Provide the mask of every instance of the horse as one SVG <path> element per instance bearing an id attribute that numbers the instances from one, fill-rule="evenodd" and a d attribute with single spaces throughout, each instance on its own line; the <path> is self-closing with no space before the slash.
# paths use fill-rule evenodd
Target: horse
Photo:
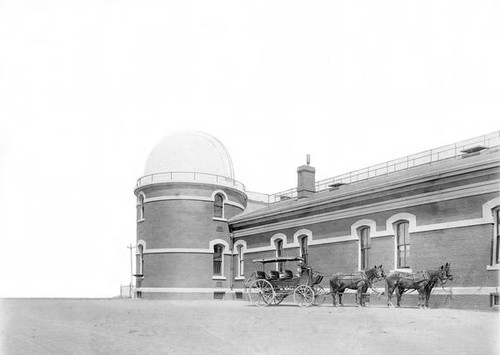
<path id="1" fill-rule="evenodd" d="M 330 290 L 333 300 L 333 306 L 337 307 L 336 301 L 336 297 L 338 294 L 340 306 L 343 306 L 342 301 L 342 296 L 346 288 L 356 290 L 356 305 L 364 307 L 365 305 L 365 301 L 362 296 L 367 291 L 368 287 L 371 287 L 374 280 L 377 281 L 385 277 L 385 273 L 381 264 L 365 271 L 361 271 L 350 274 L 342 274 L 340 273 L 333 275 L 329 281 L 330 285 Z"/>
<path id="2" fill-rule="evenodd" d="M 419 292 L 418 303 L 419 308 L 423 307 L 428 304 L 428 298 L 430 297 L 430 293 L 439 280 L 446 280 L 447 276 L 447 272 L 443 265 L 437 270 L 426 270 L 415 273 L 400 272 L 400 271 L 393 272 L 386 277 L 386 286 L 385 291 L 387 295 L 388 299 L 387 303 L 389 307 L 394 307 L 392 300 L 392 295 L 394 291 L 396 291 L 397 301 L 397 307 L 400 307 L 402 295 L 409 290 L 415 290 Z M 449 272 L 449 264 L 447 263 L 448 270 Z"/>
<path id="3" fill-rule="evenodd" d="M 423 290 L 419 290 L 419 301 L 421 298 L 420 306 L 423 308 L 429 308 L 429 301 L 430 295 L 433 289 L 439 281 L 444 285 L 448 280 L 453 280 L 453 276 L 451 273 L 451 263 L 447 262 L 443 268 L 445 274 L 443 278 L 442 272 L 440 275 L 442 277 L 435 277 L 428 282 L 424 285 Z"/>

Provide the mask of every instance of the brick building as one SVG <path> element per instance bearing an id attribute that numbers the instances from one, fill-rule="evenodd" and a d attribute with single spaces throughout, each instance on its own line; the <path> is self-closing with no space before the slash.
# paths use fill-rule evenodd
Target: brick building
<path id="1" fill-rule="evenodd" d="M 243 296 L 244 282 L 254 269 L 252 260 L 280 255 L 305 257 L 313 268 L 325 273 L 350 272 L 382 264 L 386 270 L 420 271 L 451 262 L 455 282 L 435 291 L 434 306 L 449 306 L 488 307 L 499 285 L 500 147 L 500 131 L 484 136 L 399 159 L 322 181 L 315 182 L 315 169 L 307 164 L 297 168 L 298 182 L 296 188 L 272 195 L 245 191 L 244 185 L 236 181 L 228 151 L 214 137 L 200 133 L 190 133 L 169 137 L 154 149 L 147 162 L 145 176 L 139 179 L 135 190 L 138 214 L 137 231 L 137 273 L 136 295 L 146 298 L 178 298 L 182 292 L 182 298 L 239 298 Z"/>

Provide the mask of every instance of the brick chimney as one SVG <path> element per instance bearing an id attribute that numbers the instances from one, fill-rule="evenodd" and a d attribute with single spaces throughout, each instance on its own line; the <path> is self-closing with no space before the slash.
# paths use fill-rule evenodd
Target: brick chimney
<path id="1" fill-rule="evenodd" d="M 310 157 L 308 153 L 307 158 L 307 165 L 298 166 L 297 171 L 298 175 L 297 194 L 298 199 L 304 198 L 312 196 L 315 192 L 315 168 L 310 166 Z"/>

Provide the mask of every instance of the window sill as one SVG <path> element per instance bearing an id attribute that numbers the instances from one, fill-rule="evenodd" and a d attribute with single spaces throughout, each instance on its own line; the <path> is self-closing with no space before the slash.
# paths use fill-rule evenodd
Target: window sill
<path id="1" fill-rule="evenodd" d="M 213 275 L 212 280 L 226 280 L 226 277 L 222 276 L 214 276 Z"/>
<path id="2" fill-rule="evenodd" d="M 224 218 L 214 217 L 213 218 L 214 221 L 218 221 L 227 222 L 227 219 Z"/>
<path id="3" fill-rule="evenodd" d="M 393 270 L 390 270 L 390 272 L 403 272 L 412 273 L 412 269 L 410 268 L 397 268 Z"/>
<path id="4" fill-rule="evenodd" d="M 239 276 L 235 277 L 235 280 L 244 280 L 246 279 L 242 276 Z"/>
<path id="5" fill-rule="evenodd" d="M 486 270 L 490 271 L 491 270 L 500 270 L 500 264 L 497 264 L 493 265 L 488 265 L 486 266 Z"/>

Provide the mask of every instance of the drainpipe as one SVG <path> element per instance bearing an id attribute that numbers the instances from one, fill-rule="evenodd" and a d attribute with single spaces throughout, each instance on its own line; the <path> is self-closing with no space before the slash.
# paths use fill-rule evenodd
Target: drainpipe
<path id="1" fill-rule="evenodd" d="M 232 291 L 234 287 L 234 251 L 233 253 L 234 247 L 234 236 L 232 232 L 230 230 L 230 238 L 231 258 L 230 277 L 230 290 Z"/>

